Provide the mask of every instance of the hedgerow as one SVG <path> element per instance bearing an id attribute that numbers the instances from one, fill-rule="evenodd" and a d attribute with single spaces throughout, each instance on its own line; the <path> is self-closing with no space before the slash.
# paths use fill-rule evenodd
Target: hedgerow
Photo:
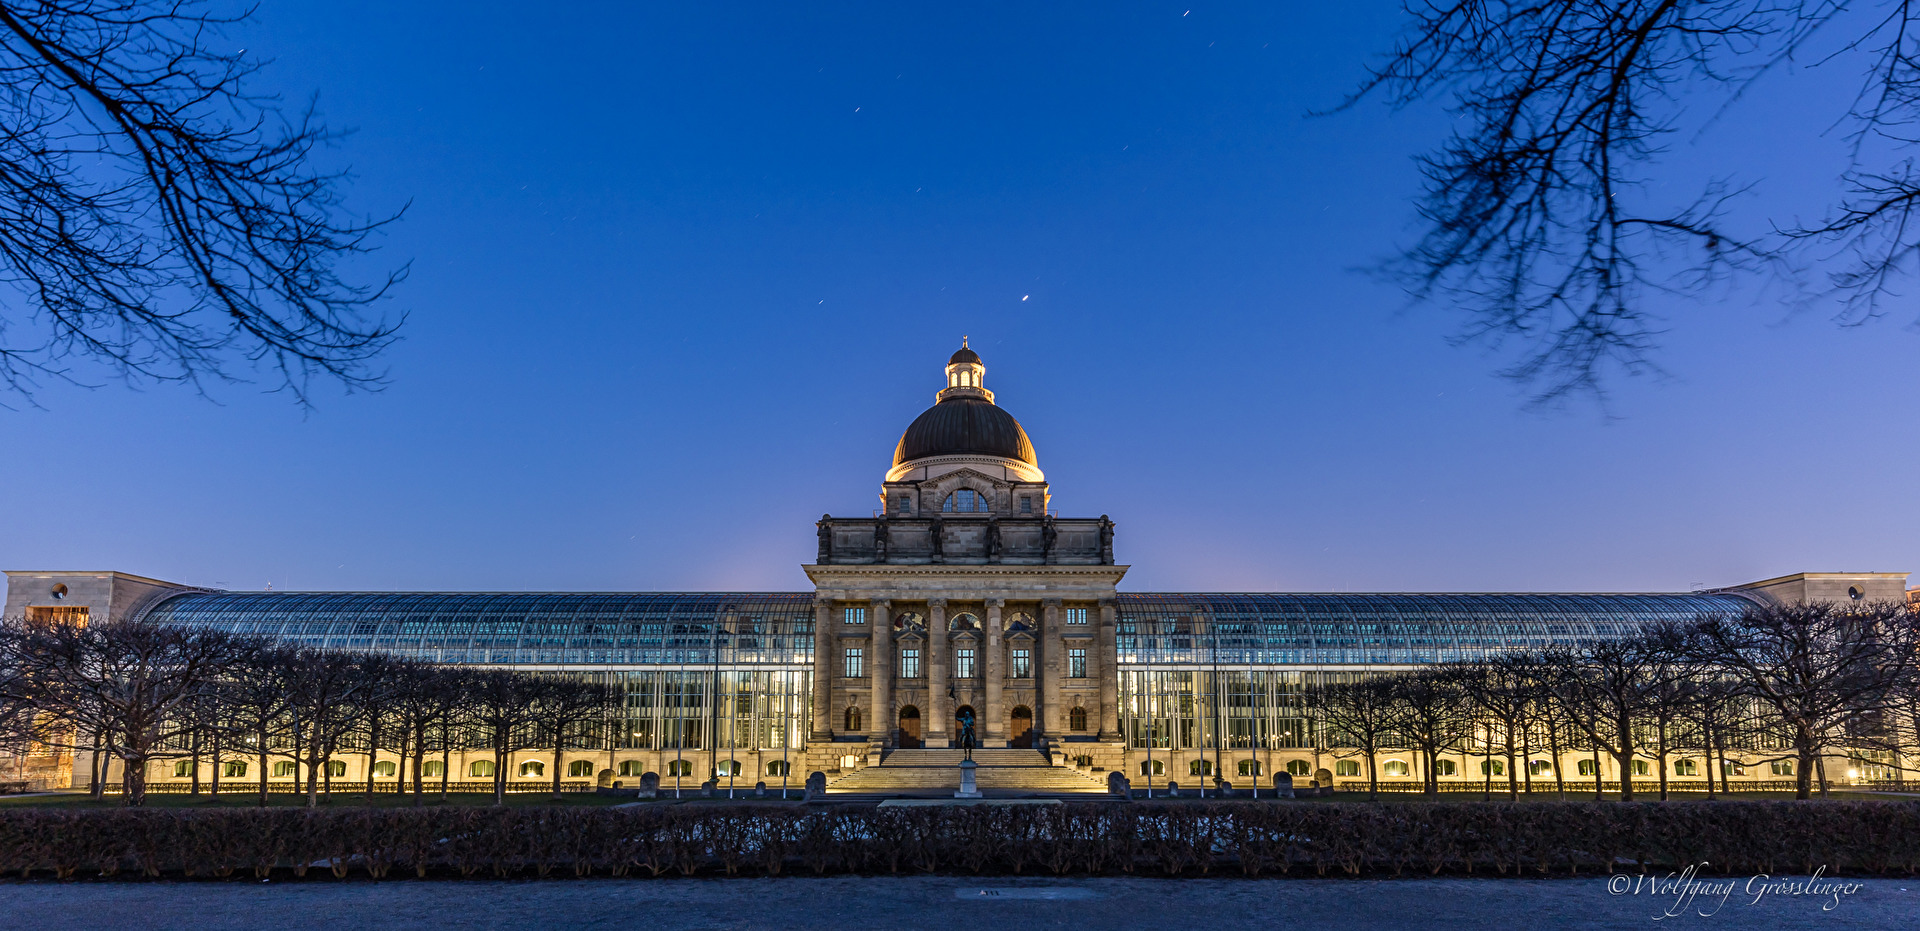
<path id="1" fill-rule="evenodd" d="M 1073 803 L 1055 806 L 918 807 L 667 805 L 624 808 L 524 808 L 112 810 L 14 809 L 0 812 L 0 871 L 18 877 L 394 877 L 657 876 L 885 873 L 1379 876 L 1470 873 L 1514 876 L 1697 869 L 1720 874 L 1807 872 L 1913 875 L 1920 869 L 1920 802 L 1803 802 L 1730 801 L 1711 803 L 1436 803 L 1416 805 L 1211 803 Z"/>

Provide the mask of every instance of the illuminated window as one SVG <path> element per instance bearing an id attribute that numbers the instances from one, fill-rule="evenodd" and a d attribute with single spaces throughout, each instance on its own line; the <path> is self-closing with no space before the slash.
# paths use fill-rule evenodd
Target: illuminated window
<path id="1" fill-rule="evenodd" d="M 844 675 L 848 677 L 864 677 L 863 647 L 847 647 L 845 652 Z"/>
<path id="2" fill-rule="evenodd" d="M 1360 770 L 1358 762 L 1354 760 L 1340 760 L 1335 763 L 1335 775 L 1342 776 L 1357 776 Z"/>
<path id="3" fill-rule="evenodd" d="M 1395 777 L 1407 777 L 1410 773 L 1408 762 L 1397 760 L 1390 760 L 1383 763 L 1382 770 L 1386 776 Z"/>
<path id="4" fill-rule="evenodd" d="M 619 762 L 618 771 L 618 775 L 625 777 L 637 777 L 644 774 L 644 766 L 641 761 L 633 760 L 627 760 Z"/>
<path id="5" fill-rule="evenodd" d="M 373 774 L 377 777 L 394 777 L 398 769 L 394 761 L 381 760 L 374 763 L 372 767 Z"/>
<path id="6" fill-rule="evenodd" d="M 1069 713 L 1069 731 L 1082 732 L 1087 730 L 1088 715 L 1084 707 L 1074 706 Z"/>
<path id="7" fill-rule="evenodd" d="M 851 607 L 844 609 L 843 615 L 844 623 L 851 625 L 862 625 L 866 624 L 866 609 L 863 607 Z"/>
<path id="8" fill-rule="evenodd" d="M 1772 775 L 1779 776 L 1795 776 L 1794 761 L 1788 760 L 1778 760 L 1770 763 L 1770 771 Z"/>
<path id="9" fill-rule="evenodd" d="M 175 762 L 173 769 L 173 775 L 177 778 L 183 778 L 191 776 L 194 770 L 193 762 L 186 760 L 180 760 Z"/>
<path id="10" fill-rule="evenodd" d="M 425 777 L 441 777 L 445 771 L 445 764 L 441 761 L 429 761 L 424 764 L 423 771 Z"/>
<path id="11" fill-rule="evenodd" d="M 788 761 L 784 760 L 773 760 L 768 763 L 766 767 L 766 775 L 773 776 L 786 776 L 790 774 L 790 766 Z"/>
<path id="12" fill-rule="evenodd" d="M 223 775 L 227 777 L 243 777 L 247 775 L 248 769 L 248 764 L 244 761 L 226 761 L 223 766 Z"/>
<path id="13" fill-rule="evenodd" d="M 478 760 L 471 763 L 469 768 L 470 778 L 491 778 L 495 773 L 494 763 L 489 760 Z"/>
<path id="14" fill-rule="evenodd" d="M 920 678 L 922 674 L 921 669 L 921 654 L 918 648 L 903 648 L 900 652 L 900 677 L 905 678 Z"/>
<path id="15" fill-rule="evenodd" d="M 294 777 L 296 774 L 296 763 L 292 761 L 278 761 L 273 764 L 272 773 L 273 777 L 283 778 Z"/>
<path id="16" fill-rule="evenodd" d="M 1086 625 L 1088 621 L 1088 609 L 1081 607 L 1070 607 L 1064 609 L 1064 623 L 1068 625 Z"/>
<path id="17" fill-rule="evenodd" d="M 693 772 L 693 763 L 688 760 L 681 759 L 668 761 L 668 777 L 690 777 Z"/>
<path id="18" fill-rule="evenodd" d="M 964 648 L 956 651 L 955 672 L 956 677 L 964 679 L 975 678 L 975 650 Z"/>
<path id="19" fill-rule="evenodd" d="M 947 496 L 942 510 L 951 513 L 987 513 L 989 509 L 987 496 L 972 489 L 963 488 Z"/>
<path id="20" fill-rule="evenodd" d="M 1650 775 L 1650 767 L 1648 761 L 1644 760 L 1632 760 L 1632 772 L 1634 776 L 1645 776 Z"/>
<path id="21" fill-rule="evenodd" d="M 1157 760 L 1147 761 L 1143 760 L 1140 765 L 1140 774 L 1143 776 L 1154 775 L 1164 775 L 1164 765 L 1162 760 Z"/>
<path id="22" fill-rule="evenodd" d="M 1504 761 L 1495 759 L 1496 760 L 1482 760 L 1480 764 L 1480 774 L 1483 776 L 1505 776 Z"/>
<path id="23" fill-rule="evenodd" d="M 1677 776 L 1694 776 L 1698 775 L 1697 761 L 1690 759 L 1678 759 L 1673 762 L 1673 774 Z"/>
<path id="24" fill-rule="evenodd" d="M 345 762 L 341 761 L 329 761 L 327 764 L 327 772 L 329 776 L 336 777 L 345 777 L 347 768 Z"/>
<path id="25" fill-rule="evenodd" d="M 1534 760 L 1529 762 L 1529 771 L 1532 776 L 1540 776 L 1551 775 L 1553 767 L 1551 762 L 1547 760 Z"/>
<path id="26" fill-rule="evenodd" d="M 1208 776 L 1212 775 L 1213 770 L 1211 761 L 1202 759 L 1190 761 L 1189 769 L 1189 775 L 1198 776 Z"/>
<path id="27" fill-rule="evenodd" d="M 1596 775 L 1595 761 L 1589 759 L 1577 761 L 1577 774 L 1581 776 L 1591 777 Z"/>
<path id="28" fill-rule="evenodd" d="M 1309 774 L 1311 770 L 1311 766 L 1308 761 L 1296 759 L 1288 761 L 1286 765 L 1286 770 L 1289 775 L 1296 776 L 1305 776 Z"/>
<path id="29" fill-rule="evenodd" d="M 736 760 L 724 760 L 717 763 L 715 773 L 716 777 L 736 777 L 742 774 L 741 764 Z"/>
<path id="30" fill-rule="evenodd" d="M 1436 776 L 1452 776 L 1457 774 L 1457 767 L 1454 761 L 1443 759 L 1436 759 L 1434 762 L 1434 771 Z"/>
<path id="31" fill-rule="evenodd" d="M 844 714 L 844 730 L 849 733 L 862 731 L 862 716 L 858 707 L 848 707 Z"/>
<path id="32" fill-rule="evenodd" d="M 1245 777 L 1256 777 L 1261 775 L 1261 766 L 1259 760 L 1247 759 L 1239 760 L 1237 766 L 1238 775 Z"/>
<path id="33" fill-rule="evenodd" d="M 594 775 L 593 761 L 588 760 L 576 760 L 568 763 L 568 776 L 572 778 L 590 777 Z"/>
<path id="34" fill-rule="evenodd" d="M 1031 652 L 1027 649 L 1015 649 L 1010 652 L 1012 656 L 1011 665 L 1011 675 L 1015 678 L 1026 678 L 1031 677 Z"/>
<path id="35" fill-rule="evenodd" d="M 1076 648 L 1068 650 L 1068 678 L 1087 678 L 1087 671 L 1086 650 L 1082 648 Z"/>

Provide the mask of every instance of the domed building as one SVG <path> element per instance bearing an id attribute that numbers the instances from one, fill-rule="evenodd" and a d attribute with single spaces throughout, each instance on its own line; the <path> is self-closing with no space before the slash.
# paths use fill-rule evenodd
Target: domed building
<path id="1" fill-rule="evenodd" d="M 1101 792 L 1114 772 L 1146 785 L 1221 779 L 1270 787 L 1277 775 L 1334 781 L 1351 765 L 1303 708 L 1305 688 L 1359 675 L 1627 635 L 1655 622 L 1688 619 L 1770 601 L 1903 599 L 1906 573 L 1803 573 L 1710 592 L 1621 594 L 1447 593 L 1122 593 L 1127 566 L 1115 562 L 1115 523 L 1106 516 L 1056 514 L 1034 442 L 986 386 L 986 363 L 965 342 L 945 363 L 944 385 L 897 439 L 871 515 L 820 518 L 808 592 L 617 593 L 219 592 L 109 571 L 9 571 L 5 615 L 36 623 L 86 623 L 110 617 L 202 626 L 329 649 L 381 652 L 432 662 L 594 677 L 626 693 L 601 729 L 568 753 L 568 785 L 637 784 L 644 773 L 689 791 L 703 782 L 797 787 L 810 771 L 829 775 L 829 790 L 877 794 L 952 791 L 954 746 L 970 736 L 988 792 Z M 12 758 L 26 781 L 43 787 L 81 783 L 97 766 L 50 753 Z M 494 772 L 490 748 L 451 748 L 439 764 L 454 779 Z M 395 770 L 343 755 L 341 779 L 394 783 Z M 246 757 L 196 763 L 223 767 L 248 784 Z M 1447 782 L 1479 779 L 1464 762 L 1435 777 Z M 544 749 L 512 764 L 535 773 L 552 754 Z M 1388 782 L 1423 778 L 1404 763 L 1386 768 Z M 272 774 L 272 786 L 293 790 L 297 772 Z M 177 762 L 155 784 L 192 778 Z M 545 778 L 515 784 L 545 792 Z"/>

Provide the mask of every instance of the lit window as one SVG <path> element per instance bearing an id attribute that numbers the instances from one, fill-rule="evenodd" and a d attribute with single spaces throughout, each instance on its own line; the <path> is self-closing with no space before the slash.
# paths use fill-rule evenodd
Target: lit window
<path id="1" fill-rule="evenodd" d="M 593 761 L 588 760 L 576 760 L 568 763 L 568 776 L 572 778 L 590 777 L 594 775 Z"/>
<path id="2" fill-rule="evenodd" d="M 441 761 L 429 761 L 424 764 L 423 771 L 425 777 L 441 777 L 445 771 L 445 764 Z"/>
<path id="3" fill-rule="evenodd" d="M 858 608 L 852 607 L 844 609 L 843 619 L 845 624 L 852 625 L 862 625 L 866 624 L 866 610 L 863 606 Z"/>
<path id="4" fill-rule="evenodd" d="M 1434 771 L 1437 776 L 1453 776 L 1457 774 L 1457 767 L 1454 761 L 1445 759 L 1436 759 L 1434 762 Z"/>
<path id="5" fill-rule="evenodd" d="M 1591 777 L 1596 775 L 1595 761 L 1590 759 L 1577 761 L 1577 774 L 1580 776 Z"/>
<path id="6" fill-rule="evenodd" d="M 1488 775 L 1497 776 L 1501 776 L 1505 775 L 1504 761 L 1496 759 L 1494 760 L 1482 760 L 1480 764 L 1480 773 L 1483 777 Z"/>
<path id="7" fill-rule="evenodd" d="M 492 777 L 495 771 L 494 763 L 489 760 L 478 760 L 471 763 L 469 769 L 470 776 L 475 778 Z"/>
<path id="8" fill-rule="evenodd" d="M 1770 763 L 1770 770 L 1772 775 L 1779 776 L 1791 776 L 1795 775 L 1794 762 L 1790 760 L 1778 760 Z"/>
<path id="9" fill-rule="evenodd" d="M 790 774 L 790 766 L 788 761 L 784 760 L 773 760 L 768 763 L 766 767 L 766 775 L 771 776 L 786 776 Z"/>
<path id="10" fill-rule="evenodd" d="M 1074 706 L 1069 713 L 1069 730 L 1076 732 L 1083 732 L 1087 730 L 1088 715 L 1084 707 Z"/>
<path id="11" fill-rule="evenodd" d="M 373 774 L 377 777 L 393 777 L 397 771 L 397 767 L 394 761 L 381 760 L 374 763 L 372 767 Z"/>
<path id="12" fill-rule="evenodd" d="M 1391 777 L 1405 777 L 1409 775 L 1409 766 L 1407 762 L 1398 760 L 1389 760 L 1383 764 L 1382 769 L 1384 774 Z"/>
<path id="13" fill-rule="evenodd" d="M 329 761 L 327 765 L 327 771 L 330 777 L 345 777 L 347 768 L 345 762 L 341 761 Z"/>
<path id="14" fill-rule="evenodd" d="M 1529 771 L 1532 776 L 1540 776 L 1551 775 L 1552 771 L 1552 763 L 1547 760 L 1534 760 L 1529 762 Z"/>
<path id="15" fill-rule="evenodd" d="M 716 777 L 736 777 L 741 775 L 741 764 L 736 760 L 724 760 L 717 763 L 715 773 Z"/>
<path id="16" fill-rule="evenodd" d="M 1645 776 L 1650 775 L 1650 767 L 1648 761 L 1644 760 L 1632 760 L 1632 772 L 1634 776 Z"/>
<path id="17" fill-rule="evenodd" d="M 1164 775 L 1164 766 L 1163 761 L 1157 759 L 1150 761 L 1142 761 L 1140 767 L 1140 774 L 1143 776 L 1154 775 Z"/>
<path id="18" fill-rule="evenodd" d="M 247 775 L 248 769 L 248 764 L 244 761 L 226 761 L 223 767 L 223 775 L 227 777 L 243 777 Z"/>
<path id="19" fill-rule="evenodd" d="M 1237 767 L 1238 775 L 1245 777 L 1256 777 L 1262 774 L 1259 760 L 1247 759 L 1238 761 Z"/>
<path id="20" fill-rule="evenodd" d="M 1341 760 L 1336 762 L 1335 767 L 1335 775 L 1340 776 L 1357 776 L 1360 770 L 1358 762 L 1354 760 Z"/>
<path id="21" fill-rule="evenodd" d="M 844 676 L 849 677 L 864 677 L 863 647 L 847 647 L 845 651 Z"/>
<path id="22" fill-rule="evenodd" d="M 618 771 L 618 775 L 625 777 L 637 777 L 644 774 L 644 766 L 641 761 L 633 760 L 627 760 L 619 762 Z"/>
<path id="23" fill-rule="evenodd" d="M 1083 607 L 1071 607 L 1063 609 L 1065 616 L 1064 623 L 1068 625 L 1086 625 L 1088 621 L 1088 609 Z"/>
<path id="24" fill-rule="evenodd" d="M 970 679 L 975 677 L 975 650 L 963 648 L 956 651 L 955 672 L 956 677 L 964 679 Z"/>
<path id="25" fill-rule="evenodd" d="M 1723 776 L 1746 776 L 1747 772 L 1744 764 L 1739 762 L 1728 760 L 1723 760 L 1722 764 Z"/>
<path id="26" fill-rule="evenodd" d="M 1212 764 L 1210 760 L 1201 759 L 1190 761 L 1189 769 L 1189 775 L 1198 776 L 1208 776 L 1212 775 Z"/>
<path id="27" fill-rule="evenodd" d="M 176 778 L 183 778 L 191 776 L 194 770 L 193 762 L 186 760 L 179 760 L 174 763 L 173 774 Z"/>
<path id="28" fill-rule="evenodd" d="M 916 648 L 903 648 L 900 652 L 900 678 L 920 678 L 922 674 L 921 669 L 921 657 L 920 650 Z"/>
<path id="29" fill-rule="evenodd" d="M 964 487 L 947 496 L 943 505 L 943 511 L 951 513 L 987 513 L 989 509 L 987 495 Z"/>
<path id="30" fill-rule="evenodd" d="M 861 711 L 856 707 L 848 707 L 844 714 L 844 730 L 849 733 L 863 731 Z"/>
<path id="31" fill-rule="evenodd" d="M 1031 676 L 1031 651 L 1026 649 L 1014 649 L 1012 653 L 1011 674 L 1014 678 L 1027 678 Z"/>
<path id="32" fill-rule="evenodd" d="M 520 764 L 519 769 L 519 775 L 522 777 L 535 777 L 544 775 L 544 764 L 538 761 L 525 761 Z"/>
<path id="33" fill-rule="evenodd" d="M 1678 759 L 1673 762 L 1673 773 L 1677 776 L 1694 776 L 1698 775 L 1697 761 L 1692 759 Z"/>
<path id="34" fill-rule="evenodd" d="M 273 764 L 272 775 L 275 777 L 284 778 L 296 776 L 296 763 L 292 761 L 278 761 Z"/>
<path id="35" fill-rule="evenodd" d="M 688 760 L 681 759 L 668 761 L 668 777 L 690 777 L 693 772 L 693 763 Z"/>
<path id="36" fill-rule="evenodd" d="M 1087 678 L 1087 671 L 1086 650 L 1082 648 L 1076 648 L 1068 650 L 1068 678 Z"/>
<path id="37" fill-rule="evenodd" d="M 1286 770 L 1289 775 L 1296 776 L 1308 776 L 1311 770 L 1311 766 L 1308 761 L 1296 759 L 1288 761 L 1286 765 Z"/>

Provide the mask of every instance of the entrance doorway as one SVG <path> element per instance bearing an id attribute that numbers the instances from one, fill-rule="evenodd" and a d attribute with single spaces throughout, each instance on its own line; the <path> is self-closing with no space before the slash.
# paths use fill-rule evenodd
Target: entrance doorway
<path id="1" fill-rule="evenodd" d="M 1033 721 L 1032 710 L 1026 706 L 1017 706 L 1011 711 L 1009 733 L 1010 737 L 1009 746 L 1016 748 L 1034 748 L 1034 737 L 1032 729 Z"/>
<path id="2" fill-rule="evenodd" d="M 913 749 L 922 747 L 920 713 L 916 706 L 909 705 L 902 707 L 899 713 L 898 744 L 899 748 Z"/>

